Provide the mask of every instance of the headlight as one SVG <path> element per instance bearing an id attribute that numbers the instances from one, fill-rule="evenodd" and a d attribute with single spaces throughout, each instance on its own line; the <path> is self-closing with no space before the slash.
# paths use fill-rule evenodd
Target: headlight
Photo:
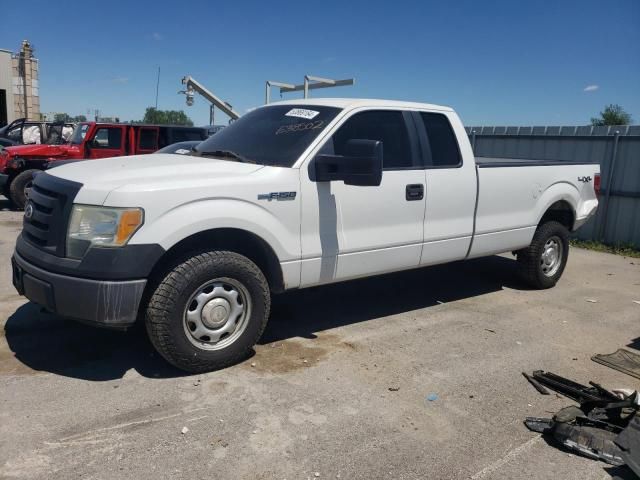
<path id="1" fill-rule="evenodd" d="M 117 247 L 125 245 L 130 238 L 143 223 L 143 210 L 139 208 L 118 208 L 81 205 L 74 205 L 72 211 L 67 234 L 66 251 L 67 257 L 80 259 L 84 255 L 88 248 L 95 245 L 103 247 Z"/>

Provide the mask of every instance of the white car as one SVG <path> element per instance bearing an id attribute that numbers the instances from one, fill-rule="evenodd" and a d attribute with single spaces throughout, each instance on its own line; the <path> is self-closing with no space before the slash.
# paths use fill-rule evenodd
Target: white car
<path id="1" fill-rule="evenodd" d="M 13 257 L 14 284 L 21 294 L 59 315 L 114 328 L 127 328 L 139 319 L 145 322 L 152 342 L 165 359 L 183 370 L 198 372 L 224 367 L 244 358 L 259 339 L 268 321 L 271 293 L 505 252 L 515 252 L 524 279 L 535 288 L 554 287 L 565 267 L 569 251 L 568 236 L 596 212 L 599 165 L 510 159 L 475 159 L 461 120 L 451 108 L 428 104 L 378 100 L 324 99 L 274 103 L 254 110 L 198 145 L 190 157 L 167 154 L 122 157 L 68 164 L 36 176 L 25 211 L 24 226 Z"/>

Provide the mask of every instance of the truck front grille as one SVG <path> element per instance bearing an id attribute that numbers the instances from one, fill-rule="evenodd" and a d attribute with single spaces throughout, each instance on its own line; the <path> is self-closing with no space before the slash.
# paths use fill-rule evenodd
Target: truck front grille
<path id="1" fill-rule="evenodd" d="M 23 237 L 30 243 L 48 252 L 58 256 L 64 256 L 65 252 L 66 231 L 73 201 L 82 184 L 67 180 L 44 173 L 37 173 L 34 179 L 25 210 L 25 214 L 23 222 Z"/>

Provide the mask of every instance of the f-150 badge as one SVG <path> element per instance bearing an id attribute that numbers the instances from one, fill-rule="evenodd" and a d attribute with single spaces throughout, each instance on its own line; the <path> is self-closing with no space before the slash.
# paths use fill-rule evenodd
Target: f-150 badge
<path id="1" fill-rule="evenodd" d="M 258 195 L 258 200 L 294 200 L 296 196 L 296 192 L 272 192 Z"/>

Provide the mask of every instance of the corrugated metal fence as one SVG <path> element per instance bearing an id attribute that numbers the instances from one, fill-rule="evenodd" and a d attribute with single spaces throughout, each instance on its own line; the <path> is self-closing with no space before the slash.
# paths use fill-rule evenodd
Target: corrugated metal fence
<path id="1" fill-rule="evenodd" d="M 557 127 L 466 127 L 476 157 L 499 157 L 550 160 L 596 162 L 600 164 L 602 179 L 602 191 L 597 215 L 578 231 L 576 236 L 581 239 L 600 240 L 610 244 L 625 243 L 640 247 L 640 125 L 628 126 L 605 126 L 601 127 L 583 126 Z"/>

